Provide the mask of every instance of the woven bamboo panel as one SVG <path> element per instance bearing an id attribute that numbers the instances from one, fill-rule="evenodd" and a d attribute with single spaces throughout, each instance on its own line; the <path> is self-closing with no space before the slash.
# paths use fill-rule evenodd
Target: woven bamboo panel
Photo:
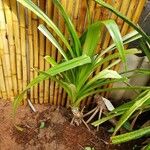
<path id="1" fill-rule="evenodd" d="M 61 55 L 57 53 L 57 49 L 40 33 L 37 28 L 39 24 L 44 23 L 37 16 L 25 8 L 14 0 L 0 0 L 0 66 L 0 98 L 13 100 L 16 95 L 23 90 L 26 86 L 32 79 L 38 75 L 38 70 L 46 70 L 51 66 L 45 62 L 43 57 L 46 55 L 50 55 L 56 58 L 58 63 L 61 59 Z M 47 103 L 64 106 L 68 104 L 67 101 L 68 97 L 64 90 L 56 83 L 51 80 L 46 80 L 35 87 L 28 91 L 24 99 L 30 98 L 33 103 Z M 60 0 L 65 8 L 73 21 L 79 36 L 82 34 L 87 25 L 87 7 L 86 0 Z M 144 6 L 146 0 L 105 0 L 119 10 L 134 22 L 137 23 Z M 115 19 L 119 26 L 121 31 L 122 35 L 124 35 L 132 29 L 119 18 L 115 15 L 109 11 L 101 7 L 92 0 L 89 3 L 89 8 L 91 15 L 93 21 L 106 19 L 110 18 Z M 52 0 L 33 0 L 33 2 L 39 6 L 56 24 L 60 29 L 65 36 L 69 38 L 68 32 L 65 27 L 65 23 L 59 12 L 55 7 L 52 2 Z M 100 41 L 97 50 L 98 54 L 103 48 L 105 48 L 111 43 L 111 39 L 108 33 L 104 29 L 102 41 Z M 89 97 L 86 102 L 82 103 L 90 103 L 92 97 Z M 63 47 L 66 49 L 62 42 L 56 37 Z M 102 69 L 102 68 L 98 68 L 96 73 Z M 113 68 L 118 70 L 118 65 Z M 109 64 L 104 64 L 103 68 L 108 65 Z M 53 31 L 50 29 L 51 33 Z M 113 85 L 109 85 L 110 87 Z"/>

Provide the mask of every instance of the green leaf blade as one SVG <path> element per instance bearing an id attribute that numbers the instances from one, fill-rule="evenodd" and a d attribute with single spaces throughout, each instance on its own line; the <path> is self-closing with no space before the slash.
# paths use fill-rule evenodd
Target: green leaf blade
<path id="1" fill-rule="evenodd" d="M 58 8 L 62 15 L 65 20 L 69 33 L 70 31 L 71 38 L 72 36 L 74 46 L 76 51 L 75 50 L 76 56 L 80 56 L 81 54 L 81 44 L 76 31 L 74 26 L 68 15 L 64 9 L 62 5 L 59 0 L 53 0 L 54 3 Z"/>
<path id="2" fill-rule="evenodd" d="M 129 118 L 137 109 L 143 105 L 146 101 L 150 99 L 150 91 L 148 90 L 147 89 L 147 94 L 141 98 L 136 101 L 129 109 L 130 110 L 127 110 L 118 122 L 115 128 L 114 135 L 116 134 L 116 133 L 120 128 Z"/>
<path id="3" fill-rule="evenodd" d="M 119 135 L 115 136 L 112 136 L 111 139 L 112 143 L 115 144 L 119 144 L 130 141 L 130 140 L 134 140 L 142 137 L 146 135 L 150 135 L 150 126 L 146 127 L 142 129 L 139 129 L 135 131 Z"/>
<path id="4" fill-rule="evenodd" d="M 72 56 L 73 58 L 74 56 L 74 54 L 72 49 L 68 42 L 64 36 L 61 32 L 49 17 L 37 6 L 30 0 L 17 0 L 17 1 L 34 13 L 40 18 L 47 23 L 48 26 L 53 29 L 53 30 L 60 38 L 64 43 L 68 49 Z"/>

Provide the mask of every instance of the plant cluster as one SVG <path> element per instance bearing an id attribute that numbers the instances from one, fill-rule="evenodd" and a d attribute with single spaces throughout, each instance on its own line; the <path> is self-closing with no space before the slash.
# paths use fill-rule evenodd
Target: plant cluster
<path id="1" fill-rule="evenodd" d="M 150 129 L 149 120 L 137 129 L 134 129 L 134 127 L 138 118 L 141 114 L 145 112 L 149 112 L 150 108 L 150 90 L 144 90 L 134 99 L 116 108 L 112 111 L 104 115 L 106 115 L 107 116 L 93 123 L 91 123 L 95 126 L 97 126 L 103 123 L 108 120 L 110 120 L 118 116 L 121 116 L 118 122 L 116 123 L 111 140 L 113 144 L 117 144 L 140 138 L 145 136 L 149 136 L 150 134 Z M 112 12 L 122 19 L 136 30 L 142 37 L 139 41 L 140 43 L 141 49 L 149 60 L 150 62 L 150 38 L 140 27 L 136 25 L 125 16 L 108 4 L 106 3 L 102 0 L 95 0 L 96 2 Z M 134 73 L 150 75 L 150 69 L 137 69 L 135 70 L 130 70 L 136 72 Z M 115 135 L 121 127 L 124 127 L 129 132 L 119 135 Z M 142 149 L 146 150 L 150 149 L 150 146 L 149 141 L 146 146 Z"/>
<path id="2" fill-rule="evenodd" d="M 39 75 L 31 81 L 24 91 L 21 92 L 15 99 L 13 105 L 15 115 L 16 110 L 21 102 L 26 91 L 40 82 L 49 78 L 59 83 L 60 86 L 64 88 L 67 93 L 69 97 L 71 110 L 74 116 L 72 122 L 78 125 L 82 122 L 87 126 L 87 125 L 83 118 L 83 111 L 80 111 L 80 104 L 82 100 L 89 96 L 100 92 L 124 89 L 131 90 L 140 89 L 146 89 L 146 91 L 142 92 L 135 100 L 121 106 L 108 113 L 106 117 L 93 123 L 96 126 L 112 118 L 117 116 L 122 115 L 121 119 L 117 122 L 115 130 L 113 135 L 115 135 L 122 125 L 124 125 L 130 117 L 132 117 L 134 112 L 143 109 L 147 108 L 149 104 L 150 96 L 149 87 L 132 86 L 113 88 L 104 88 L 104 85 L 116 82 L 128 82 L 127 77 L 123 77 L 111 68 L 122 61 L 124 65 L 125 70 L 127 71 L 126 60 L 126 55 L 139 53 L 138 49 L 125 49 L 123 44 L 127 44 L 142 37 L 148 43 L 145 43 L 142 39 L 143 47 L 150 43 L 150 38 L 138 27 L 112 7 L 103 1 L 101 0 L 94 0 L 99 4 L 110 10 L 121 18 L 135 29 L 135 30 L 122 37 L 120 33 L 119 29 L 115 21 L 111 19 L 102 21 L 97 21 L 89 24 L 81 36 L 79 37 L 71 20 L 67 13 L 61 4 L 59 0 L 53 0 L 53 2 L 60 12 L 65 21 L 71 40 L 69 41 L 62 33 L 50 18 L 37 6 L 30 0 L 17 0 L 19 2 L 33 12 L 46 23 L 48 27 L 52 29 L 54 34 L 56 34 L 66 47 L 67 51 L 63 49 L 63 48 L 58 41 L 45 25 L 41 24 L 38 28 L 49 40 L 57 49 L 63 58 L 60 62 L 56 62 L 55 59 L 50 56 L 45 56 L 46 61 L 51 64 L 51 68 L 45 71 L 39 71 Z M 96 49 L 99 42 L 102 36 L 102 32 L 104 27 L 108 30 L 109 33 L 112 38 L 113 42 L 110 46 L 102 50 L 100 54 L 96 54 Z M 118 143 L 139 137 L 146 134 L 150 132 L 150 128 L 146 126 L 146 132 L 145 129 L 140 129 L 140 131 L 134 131 L 134 133 L 126 134 L 124 139 L 120 137 L 125 135 L 115 136 L 112 137 L 112 143 Z M 98 73 L 94 75 L 94 73 L 98 67 L 100 67 L 106 62 L 108 62 L 115 59 L 115 61 L 106 67 Z M 144 48 L 144 52 L 146 53 L 148 58 L 150 59 L 149 50 Z M 109 52 L 115 50 L 116 48 L 117 52 L 109 55 L 104 55 Z"/>

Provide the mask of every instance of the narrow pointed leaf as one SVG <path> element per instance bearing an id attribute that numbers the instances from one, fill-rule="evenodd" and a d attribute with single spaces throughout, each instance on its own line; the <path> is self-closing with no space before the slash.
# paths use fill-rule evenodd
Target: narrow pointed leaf
<path id="1" fill-rule="evenodd" d="M 118 51 L 119 51 L 120 57 L 122 61 L 125 65 L 126 70 L 127 69 L 126 62 L 125 49 L 124 51 L 123 41 L 118 27 L 114 20 L 105 20 L 107 21 L 103 21 L 103 22 L 107 28 L 115 44 Z"/>
<path id="2" fill-rule="evenodd" d="M 59 0 L 53 0 L 54 4 L 58 7 L 58 9 L 61 13 L 63 17 L 64 18 L 68 29 L 73 40 L 73 43 L 76 51 L 76 55 L 79 56 L 81 55 L 81 44 L 78 37 L 77 33 L 73 24 L 68 15 L 64 9 L 62 5 Z"/>
<path id="3" fill-rule="evenodd" d="M 38 29 L 47 37 L 58 50 L 62 55 L 65 59 L 65 60 L 69 60 L 68 59 L 66 54 L 60 45 L 57 41 L 53 36 L 44 25 L 43 26 L 42 24 L 38 26 Z"/>
<path id="4" fill-rule="evenodd" d="M 150 126 L 140 129 L 136 130 L 132 132 L 127 133 L 115 136 L 113 136 L 112 135 L 111 140 L 113 144 L 118 144 L 130 141 L 130 140 L 134 140 L 142 137 L 148 135 L 150 135 Z"/>
<path id="5" fill-rule="evenodd" d="M 105 21 L 99 21 L 95 23 L 88 27 L 87 33 L 84 46 L 83 47 L 83 53 L 91 57 L 94 55 L 96 46 L 99 39 L 102 27 L 105 26 L 108 30 L 119 52 L 120 57 L 125 64 L 126 64 L 125 49 L 124 51 L 123 43 L 119 29 L 114 20 L 109 20 Z M 77 89 L 80 90 L 80 89 L 87 80 L 93 69 L 93 67 L 90 67 L 88 66 L 84 68 L 80 71 L 79 77 L 77 83 Z M 92 37 L 94 38 L 91 38 Z"/>
<path id="6" fill-rule="evenodd" d="M 123 43 L 124 45 L 134 41 L 141 38 L 142 36 L 135 30 L 130 32 L 129 33 L 122 37 Z M 116 49 L 116 46 L 114 42 L 113 44 L 112 44 L 99 54 L 101 55 L 99 56 L 102 56 L 108 52 Z"/>
<path id="7" fill-rule="evenodd" d="M 80 102 L 85 98 L 91 95 L 93 95 L 97 93 L 105 92 L 109 91 L 122 90 L 134 90 L 132 89 L 137 90 L 150 90 L 150 87 L 148 86 L 134 86 L 130 87 L 124 87 L 110 88 L 106 88 L 94 90 L 94 89 L 88 92 L 82 93 L 78 100 L 77 101 L 74 105 L 79 105 Z"/>
<path id="8" fill-rule="evenodd" d="M 109 79 L 107 78 L 112 79 L 118 79 L 122 78 L 121 75 L 119 75 L 116 71 L 112 70 L 104 70 L 100 72 L 90 80 L 87 84 L 88 85 L 90 85 L 100 79 Z"/>
<path id="9" fill-rule="evenodd" d="M 74 57 L 74 55 L 71 47 L 68 42 L 64 36 L 61 32 L 53 22 L 43 11 L 30 0 L 17 0 L 18 2 L 22 4 L 22 5 L 26 7 L 34 13 L 40 18 L 47 23 L 47 25 L 53 29 L 53 30 L 60 38 L 64 43 L 70 52 L 73 57 Z"/>
<path id="10" fill-rule="evenodd" d="M 124 15 L 120 13 L 120 12 L 113 7 L 102 0 L 95 0 L 95 2 L 96 2 L 109 10 L 115 14 L 122 19 L 128 24 L 131 26 L 142 35 L 145 40 L 149 42 L 147 43 L 150 43 L 150 39 L 148 35 L 144 32 L 143 32 L 141 28 L 136 25 Z"/>
<path id="11" fill-rule="evenodd" d="M 114 134 L 118 133 L 117 132 L 120 128 L 129 118 L 133 113 L 147 101 L 150 99 L 150 91 L 148 91 L 146 95 L 141 98 L 134 103 L 133 106 L 130 107 L 129 110 L 127 110 L 118 122 L 115 128 Z"/>
<path id="12" fill-rule="evenodd" d="M 96 127 L 97 126 L 98 126 L 111 119 L 117 116 L 122 115 L 122 111 L 121 113 L 112 114 L 108 116 L 104 117 L 103 118 L 92 123 L 92 125 Z"/>
<path id="13" fill-rule="evenodd" d="M 143 40 L 145 39 L 140 39 L 140 46 L 142 50 L 145 54 L 149 60 L 150 62 L 150 47 L 148 47 L 148 44 Z"/>
<path id="14" fill-rule="evenodd" d="M 27 90 L 44 80 L 45 80 L 51 77 L 52 78 L 56 75 L 60 73 L 71 69 L 85 64 L 90 63 L 91 63 L 91 59 L 87 56 L 82 56 L 75 58 L 71 60 L 64 62 L 55 66 L 51 68 L 46 71 L 45 71 L 31 81 L 28 85 L 23 92 L 16 97 L 13 103 L 13 107 L 14 113 L 15 115 L 16 110 L 18 107 L 20 103 L 21 102 L 24 95 Z"/>
<path id="15" fill-rule="evenodd" d="M 99 22 L 97 22 L 93 24 L 88 27 L 86 37 L 83 48 L 83 54 L 85 54 L 91 57 L 94 55 L 96 47 L 97 47 L 98 42 L 100 39 L 101 32 L 103 25 L 102 23 L 98 21 Z"/>

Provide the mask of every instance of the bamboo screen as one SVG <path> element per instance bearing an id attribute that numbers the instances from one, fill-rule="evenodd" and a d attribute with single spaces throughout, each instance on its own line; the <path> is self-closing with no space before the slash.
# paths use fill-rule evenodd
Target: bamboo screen
<path id="1" fill-rule="evenodd" d="M 38 73 L 36 70 L 46 70 L 50 67 L 49 64 L 44 61 L 43 57 L 46 55 L 50 55 L 56 58 L 58 62 L 61 58 L 56 49 L 37 29 L 38 25 L 43 22 L 35 15 L 16 2 L 16 0 L 0 0 L 0 97 L 4 99 L 9 99 L 13 100 L 14 96 L 15 96 L 24 89 L 29 81 L 36 77 Z M 65 105 L 66 103 L 67 95 L 59 85 L 51 80 L 48 80 L 41 83 L 37 86 L 31 89 L 26 95 L 24 99 L 30 98 L 32 102 L 37 103 L 48 103 L 60 105 Z M 87 11 L 86 0 L 61 0 L 62 3 L 71 17 L 77 30 L 80 36 L 87 24 Z M 138 20 L 145 3 L 145 0 L 105 0 L 119 10 L 129 18 L 136 23 Z M 115 19 L 119 26 L 122 34 L 123 35 L 131 30 L 129 26 L 116 16 L 107 10 L 101 7 L 96 4 L 91 0 L 89 3 L 90 10 L 93 21 L 98 20 L 103 20 L 109 18 Z M 65 23 L 58 11 L 54 6 L 51 0 L 33 0 L 42 10 L 46 12 L 48 16 L 52 19 L 61 30 L 65 36 L 69 38 L 68 32 L 65 27 Z M 98 52 L 102 49 L 107 47 L 111 41 L 109 34 L 104 31 L 103 34 L 103 40 L 99 44 L 97 51 Z M 118 65 L 114 68 L 117 69 Z M 90 98 L 86 101 L 89 102 Z M 96 71 L 98 71 L 102 68 L 100 68 Z M 61 43 L 59 39 L 57 40 Z"/>

